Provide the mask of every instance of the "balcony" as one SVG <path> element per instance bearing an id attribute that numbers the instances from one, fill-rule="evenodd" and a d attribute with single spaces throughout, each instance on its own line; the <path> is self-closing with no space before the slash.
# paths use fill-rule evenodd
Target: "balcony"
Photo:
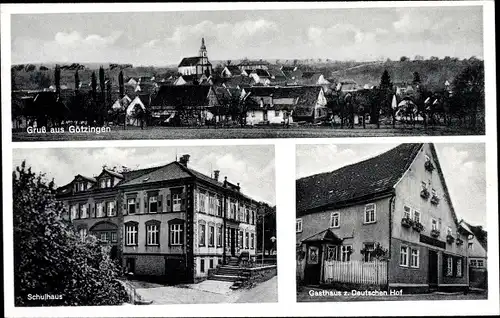
<path id="1" fill-rule="evenodd" d="M 404 217 L 403 219 L 402 217 L 401 223 L 403 227 L 410 228 L 413 226 L 413 221 L 412 219 L 408 217 Z"/>
<path id="2" fill-rule="evenodd" d="M 432 195 L 431 200 L 430 199 L 431 204 L 438 205 L 440 201 L 440 198 L 436 195 Z"/>
<path id="3" fill-rule="evenodd" d="M 425 169 L 430 172 L 432 172 L 435 168 L 431 161 L 426 161 L 424 167 L 425 165 Z"/>
<path id="4" fill-rule="evenodd" d="M 412 226 L 414 230 L 420 233 L 421 232 L 424 230 L 424 226 L 419 222 L 418 221 L 414 221 Z"/>
<path id="5" fill-rule="evenodd" d="M 432 229 L 434 230 L 431 230 L 430 235 L 435 238 L 439 237 L 440 235 L 440 231 L 436 229 Z"/>
<path id="6" fill-rule="evenodd" d="M 430 192 L 425 188 L 421 190 L 420 195 L 423 199 L 427 200 L 430 196 Z"/>
<path id="7" fill-rule="evenodd" d="M 455 240 L 455 238 L 450 234 L 448 234 L 446 238 L 446 241 L 450 244 L 452 244 Z"/>

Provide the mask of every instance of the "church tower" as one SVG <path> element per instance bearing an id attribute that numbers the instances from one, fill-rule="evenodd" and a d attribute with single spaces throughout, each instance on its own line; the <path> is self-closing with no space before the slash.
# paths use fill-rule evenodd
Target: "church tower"
<path id="1" fill-rule="evenodd" d="M 208 60 L 207 50 L 205 44 L 204 38 L 202 38 L 201 41 L 201 45 L 199 51 L 199 62 L 201 70 L 200 71 L 196 73 L 202 75 L 202 74 L 206 74 L 211 75 L 212 71 L 211 65 Z"/>
<path id="2" fill-rule="evenodd" d="M 207 50 L 205 44 L 204 38 L 202 38 L 201 42 L 201 46 L 199 52 L 199 57 L 207 59 Z M 203 64 L 206 64 L 204 60 Z"/>

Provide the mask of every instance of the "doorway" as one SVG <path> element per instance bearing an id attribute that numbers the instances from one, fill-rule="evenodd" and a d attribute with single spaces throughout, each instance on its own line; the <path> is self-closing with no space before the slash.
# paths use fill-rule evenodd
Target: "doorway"
<path id="1" fill-rule="evenodd" d="M 428 275 L 428 279 L 429 287 L 433 288 L 437 287 L 438 283 L 438 256 L 437 252 L 433 250 L 429 250 L 429 260 Z"/>
<path id="2" fill-rule="evenodd" d="M 322 247 L 320 244 L 310 245 L 307 247 L 306 258 L 306 263 L 304 275 L 304 280 L 305 284 L 312 285 L 316 285 L 320 283 L 321 270 L 322 256 L 321 258 L 322 252 Z"/>
<path id="3" fill-rule="evenodd" d="M 236 254 L 235 237 L 236 230 L 234 228 L 230 228 L 230 246 L 231 256 L 235 256 Z"/>

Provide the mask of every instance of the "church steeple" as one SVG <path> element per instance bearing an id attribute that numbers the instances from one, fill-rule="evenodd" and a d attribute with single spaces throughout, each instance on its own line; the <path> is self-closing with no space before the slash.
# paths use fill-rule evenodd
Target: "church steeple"
<path id="1" fill-rule="evenodd" d="M 202 57 L 207 57 L 207 50 L 205 44 L 204 38 L 202 37 L 200 50 L 199 51 L 199 56 Z"/>

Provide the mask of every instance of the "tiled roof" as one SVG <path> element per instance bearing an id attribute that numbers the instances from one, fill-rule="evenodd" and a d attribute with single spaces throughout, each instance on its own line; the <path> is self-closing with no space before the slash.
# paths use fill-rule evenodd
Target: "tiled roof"
<path id="1" fill-rule="evenodd" d="M 208 105 L 208 93 L 210 89 L 210 86 L 200 85 L 164 85 L 160 87 L 158 92 L 154 98 L 151 102 L 151 106 L 201 106 Z"/>
<path id="2" fill-rule="evenodd" d="M 327 229 L 308 237 L 301 241 L 304 242 L 328 242 L 336 244 L 339 244 L 343 241 L 329 229 Z"/>
<path id="3" fill-rule="evenodd" d="M 179 67 L 190 66 L 194 66 L 200 64 L 201 64 L 200 59 L 201 58 L 197 56 L 195 57 L 187 57 L 183 58 L 178 66 Z"/>
<path id="4" fill-rule="evenodd" d="M 149 172 L 138 175 L 137 177 L 121 183 L 120 186 L 126 186 L 143 184 L 148 183 L 186 178 L 190 177 L 190 174 L 186 173 L 179 165 L 177 162 L 173 162 L 166 165 L 157 168 Z"/>
<path id="5" fill-rule="evenodd" d="M 325 206 L 333 206 L 347 204 L 358 199 L 380 193 L 384 193 L 391 190 L 409 167 L 422 145 L 423 144 L 403 144 L 375 157 L 353 164 L 344 167 L 334 171 L 315 175 L 299 179 L 296 182 L 297 216 L 307 214 L 309 210 Z"/>
<path id="6" fill-rule="evenodd" d="M 229 71 L 231 72 L 232 76 L 242 75 L 241 74 L 242 72 L 238 66 L 234 65 L 228 65 L 230 66 L 226 66 Z"/>
<path id="7" fill-rule="evenodd" d="M 265 71 L 267 70 L 261 69 L 254 69 L 256 70 L 252 71 L 260 77 L 268 77 L 270 76 L 269 72 Z"/>
<path id="8" fill-rule="evenodd" d="M 245 90 L 246 93 L 251 93 L 250 96 L 257 96 L 262 97 L 269 96 L 273 93 L 273 98 L 277 99 L 282 98 L 296 98 L 296 104 L 305 105 L 314 105 L 322 88 L 319 86 L 277 86 L 279 87 L 271 86 L 254 86 L 246 89 Z"/>

